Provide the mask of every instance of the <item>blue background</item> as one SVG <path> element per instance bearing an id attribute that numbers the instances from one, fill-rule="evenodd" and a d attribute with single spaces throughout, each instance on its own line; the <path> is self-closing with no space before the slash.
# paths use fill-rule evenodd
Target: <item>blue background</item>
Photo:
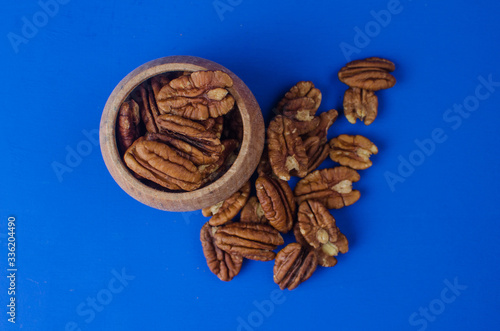
<path id="1" fill-rule="evenodd" d="M 382 27 L 371 13 L 386 10 L 394 1 L 259 1 L 221 0 L 227 7 L 217 9 L 213 1 L 62 1 L 57 11 L 45 23 L 38 1 L 4 1 L 0 24 L 0 54 L 2 62 L 1 138 L 0 242 L 0 330 L 70 330 L 74 324 L 83 330 L 300 330 L 500 330 L 500 240 L 498 127 L 500 87 L 480 88 L 484 101 L 473 102 L 481 77 L 500 83 L 499 51 L 500 3 L 493 1 L 446 1 L 402 0 Z M 374 166 L 361 172 L 361 181 L 354 185 L 363 195 L 356 205 L 332 212 L 350 242 L 350 250 L 334 268 L 319 268 L 311 279 L 293 291 L 279 292 L 272 278 L 273 262 L 245 261 L 242 271 L 231 283 L 223 283 L 207 269 L 199 240 L 199 230 L 206 220 L 200 212 L 174 213 L 155 210 L 132 199 L 114 183 L 105 166 L 98 147 L 82 133 L 97 131 L 103 106 L 115 85 L 130 71 L 149 60 L 170 55 L 195 55 L 218 62 L 236 73 L 251 88 L 269 122 L 272 107 L 298 80 L 312 80 L 323 93 L 322 111 L 341 108 L 345 87 L 335 76 L 347 60 L 376 56 L 387 57 L 397 64 L 395 88 L 377 93 L 380 100 L 379 116 L 371 126 L 351 125 L 342 115 L 330 131 L 330 138 L 342 133 L 365 135 L 377 144 L 381 152 L 372 158 Z M 17 217 L 17 324 L 7 322 L 7 216 Z M 415 141 L 426 141 L 437 128 L 447 137 L 424 156 Z M 15 46 L 8 39 L 15 34 L 23 38 L 23 26 L 34 17 L 40 26 L 37 31 L 24 31 L 27 38 Z M 470 102 L 460 122 L 450 108 Z M 107 304 L 91 311 L 86 300 L 97 296 Z M 59 177 L 53 167 L 55 161 L 70 168 Z M 367 38 L 356 38 L 357 30 L 371 29 Z M 341 49 L 348 44 L 355 48 L 349 58 Z M 456 294 L 448 289 L 447 282 L 460 284 Z M 78 148 L 86 155 L 66 160 Z M 130 280 L 113 283 L 123 271 Z M 419 166 L 401 168 L 410 158 Z M 400 176 L 398 182 L 389 183 L 386 176 Z M 259 313 L 259 304 L 268 311 Z M 327 161 L 321 167 L 334 165 Z"/>

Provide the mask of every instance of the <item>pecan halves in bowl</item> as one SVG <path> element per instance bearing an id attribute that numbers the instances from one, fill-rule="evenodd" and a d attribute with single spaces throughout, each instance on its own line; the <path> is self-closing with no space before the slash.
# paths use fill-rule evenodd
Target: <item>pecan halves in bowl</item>
<path id="1" fill-rule="evenodd" d="M 350 62 L 340 70 L 338 74 L 339 80 L 351 87 L 357 87 L 362 89 L 374 91 L 390 88 L 394 86 L 397 80 L 389 73 L 395 70 L 395 65 L 391 61 L 376 57 L 372 57 L 362 60 L 358 60 Z"/>
<path id="2" fill-rule="evenodd" d="M 246 223 L 268 224 L 269 223 L 265 216 L 264 210 L 257 197 L 253 196 L 254 197 L 250 197 L 246 204 L 241 211 L 240 221 Z"/>
<path id="3" fill-rule="evenodd" d="M 360 197 L 360 192 L 352 189 L 352 183 L 357 182 L 360 178 L 359 174 L 354 170 L 343 166 L 342 167 L 328 168 L 320 170 L 316 170 L 298 182 L 294 191 L 297 203 L 299 204 L 306 200 L 316 200 L 321 202 L 329 209 L 337 209 L 354 204 Z"/>
<path id="4" fill-rule="evenodd" d="M 273 273 L 274 271 L 274 281 L 282 290 L 286 288 L 292 290 L 299 286 L 303 282 L 310 278 L 316 269 L 317 265 L 317 259 L 315 253 L 311 250 L 297 243 L 291 243 L 278 252 L 276 258 Z"/>
<path id="5" fill-rule="evenodd" d="M 357 119 L 359 119 L 364 122 L 365 125 L 370 125 L 376 119 L 378 112 L 378 97 L 373 93 L 375 92 L 355 87 L 353 88 L 349 88 L 345 93 L 343 102 L 344 114 L 347 119 L 351 124 L 355 124 Z"/>
<path id="6" fill-rule="evenodd" d="M 301 81 L 294 86 L 286 93 L 284 97 L 279 103 L 277 107 L 278 112 L 288 117 L 301 121 L 311 121 L 321 103 L 322 97 L 320 90 L 316 88 L 312 82 L 308 81 Z"/>
<path id="7" fill-rule="evenodd" d="M 141 137 L 134 142 L 125 153 L 124 160 L 127 166 L 135 173 L 166 188 L 173 190 L 179 190 L 192 191 L 200 187 L 202 180 L 202 175 L 198 168 L 189 160 L 181 156 L 173 149 L 165 144 L 154 141 L 148 141 Z"/>
<path id="8" fill-rule="evenodd" d="M 157 104 L 159 109 L 162 114 L 171 114 L 178 115 L 195 120 L 205 120 L 211 117 L 215 118 L 226 114 L 233 109 L 235 102 L 234 98 L 227 89 L 233 86 L 233 82 L 230 76 L 221 71 L 197 71 L 190 74 L 184 75 L 173 80 L 162 87 L 157 96 Z"/>
<path id="9" fill-rule="evenodd" d="M 210 226 L 207 222 L 202 228 L 200 234 L 200 238 L 202 245 L 204 255 L 208 266 L 212 273 L 218 276 L 217 277 L 223 281 L 230 281 L 240 272 L 243 260 L 241 256 L 230 254 L 222 250 L 215 245 L 215 240 L 213 234 L 216 230 L 216 228 Z"/>
<path id="10" fill-rule="evenodd" d="M 347 135 L 343 134 L 331 140 L 329 144 L 331 149 L 330 154 L 330 158 L 334 161 L 344 166 L 347 166 L 353 169 L 360 170 L 366 169 L 372 166 L 372 162 L 370 159 L 370 155 L 379 153 L 376 145 L 368 139 L 360 135 Z"/>
<path id="11" fill-rule="evenodd" d="M 264 261 L 269 261 L 274 259 L 276 255 L 273 251 L 278 246 L 284 244 L 284 240 L 278 231 L 269 225 L 264 224 L 246 223 L 232 223 L 218 227 L 214 235 L 216 245 L 221 249 L 231 254 L 238 255 L 248 259 Z"/>
<path id="12" fill-rule="evenodd" d="M 118 114 L 117 125 L 117 133 L 118 147 L 121 154 L 123 155 L 125 152 L 133 143 L 139 136 L 140 113 L 138 104 L 132 99 L 124 102 L 121 106 Z"/>
<path id="13" fill-rule="evenodd" d="M 321 249 L 327 256 L 336 256 L 340 253 L 346 253 L 348 250 L 348 242 L 344 235 L 340 231 L 336 224 L 334 217 L 330 214 L 327 208 L 320 202 L 312 200 L 308 200 L 300 203 L 298 214 L 298 223 L 300 232 L 309 245 L 316 249 Z"/>
<path id="14" fill-rule="evenodd" d="M 291 230 L 294 221 L 296 208 L 293 192 L 287 182 L 279 179 L 268 176 L 260 176 L 256 181 L 256 190 L 258 199 L 262 207 L 265 217 L 274 228 L 281 232 L 285 233 Z"/>
<path id="15" fill-rule="evenodd" d="M 269 160 L 274 173 L 281 179 L 288 181 L 293 173 L 302 178 L 307 175 L 308 158 L 301 138 L 298 134 L 293 120 L 281 115 L 277 115 L 271 122 L 267 131 Z"/>
<path id="16" fill-rule="evenodd" d="M 249 198 L 250 190 L 250 182 L 246 182 L 238 191 L 233 194 L 227 199 L 216 204 L 210 207 L 204 208 L 203 207 L 202 212 L 203 216 L 208 217 L 212 216 L 208 223 L 212 226 L 216 226 L 224 224 L 231 221 L 240 211 L 244 206 Z"/>

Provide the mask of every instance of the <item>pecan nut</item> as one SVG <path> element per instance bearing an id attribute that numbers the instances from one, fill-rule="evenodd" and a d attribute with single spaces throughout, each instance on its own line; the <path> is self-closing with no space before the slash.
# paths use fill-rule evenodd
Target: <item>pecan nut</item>
<path id="1" fill-rule="evenodd" d="M 302 177 L 307 176 L 307 168 L 308 158 L 302 140 L 298 134 L 293 120 L 281 115 L 277 115 L 271 122 L 267 131 L 269 160 L 274 173 L 281 179 L 288 181 L 292 174 Z"/>
<path id="2" fill-rule="evenodd" d="M 134 100 L 130 99 L 132 100 L 126 101 L 121 105 L 118 115 L 117 124 L 117 133 L 118 147 L 121 154 L 124 154 L 125 152 L 133 143 L 139 136 L 140 113 L 138 104 Z"/>
<path id="3" fill-rule="evenodd" d="M 190 141 L 186 141 L 178 139 L 174 136 L 169 134 L 155 133 L 151 133 L 147 132 L 144 139 L 151 141 L 158 141 L 168 145 L 174 149 L 181 156 L 189 160 L 198 166 L 207 164 L 211 164 L 217 161 L 220 157 L 221 153 L 214 153 L 198 147 Z"/>
<path id="4" fill-rule="evenodd" d="M 360 170 L 366 169 L 372 166 L 372 162 L 370 159 L 370 155 L 379 153 L 376 145 L 368 139 L 360 135 L 347 135 L 343 134 L 331 140 L 329 144 L 331 149 L 330 153 L 330 157 L 333 161 L 345 166 L 347 166 L 353 169 Z"/>
<path id="5" fill-rule="evenodd" d="M 332 267 L 336 265 L 338 261 L 337 260 L 335 256 L 331 256 L 326 254 L 321 248 L 315 249 L 312 248 L 303 236 L 300 231 L 299 225 L 300 224 L 296 223 L 293 230 L 296 241 L 304 247 L 310 247 L 314 252 L 316 256 L 318 264 L 321 266 L 326 267 Z"/>
<path id="6" fill-rule="evenodd" d="M 340 70 L 338 74 L 339 80 L 351 87 L 357 87 L 363 89 L 374 91 L 390 88 L 394 86 L 397 80 L 389 73 L 395 70 L 395 65 L 390 61 L 385 59 L 374 57 L 373 57 L 362 60 L 358 60 L 350 62 Z"/>
<path id="7" fill-rule="evenodd" d="M 262 207 L 265 217 L 274 228 L 281 232 L 285 233 L 291 230 L 294 221 L 296 208 L 293 192 L 287 182 L 279 179 L 268 176 L 260 176 L 256 181 L 255 185 L 258 199 Z"/>
<path id="8" fill-rule="evenodd" d="M 286 288 L 290 290 L 294 289 L 303 282 L 310 278 L 316 269 L 317 265 L 317 259 L 315 253 L 311 250 L 308 249 L 297 243 L 291 243 L 285 247 L 277 254 L 273 271 L 274 273 L 274 280 L 282 290 Z"/>
<path id="9" fill-rule="evenodd" d="M 240 221 L 242 222 L 262 224 L 267 224 L 269 223 L 265 216 L 264 211 L 257 197 L 253 196 L 254 197 L 250 197 L 248 201 L 241 211 L 241 216 Z"/>
<path id="10" fill-rule="evenodd" d="M 158 128 L 156 122 L 156 120 L 159 115 L 154 98 L 153 92 L 146 82 L 142 84 L 132 93 L 140 107 L 140 112 L 142 120 L 148 132 L 158 132 Z"/>
<path id="11" fill-rule="evenodd" d="M 213 234 L 216 230 L 216 228 L 210 226 L 207 222 L 202 228 L 200 234 L 200 238 L 204 255 L 208 266 L 211 272 L 215 274 L 220 279 L 223 281 L 230 281 L 240 272 L 243 260 L 241 256 L 230 254 L 222 250 L 215 245 L 215 240 Z"/>
<path id="12" fill-rule="evenodd" d="M 327 141 L 327 136 L 329 128 L 331 127 L 338 117 L 338 113 L 336 109 L 331 109 L 330 111 L 324 112 L 319 115 L 319 122 L 317 126 L 311 131 L 307 133 L 306 137 L 320 137 L 320 144 L 325 144 Z"/>
<path id="13" fill-rule="evenodd" d="M 171 81 L 161 88 L 157 96 L 157 104 L 159 109 L 162 114 L 172 114 L 195 120 L 205 120 L 211 117 L 215 118 L 226 114 L 233 109 L 235 102 L 234 98 L 227 89 L 233 86 L 233 82 L 230 76 L 221 71 L 197 71 L 190 74 L 181 76 Z"/>
<path id="14" fill-rule="evenodd" d="M 300 204 L 298 214 L 298 223 L 300 232 L 309 245 L 316 249 L 321 249 L 327 256 L 337 256 L 339 252 L 345 254 L 348 250 L 348 242 L 345 236 L 340 231 L 336 224 L 334 217 L 330 214 L 328 210 L 324 205 L 317 201 L 311 200 L 306 200 Z"/>
<path id="15" fill-rule="evenodd" d="M 276 255 L 273 251 L 278 246 L 284 244 L 284 240 L 278 231 L 269 225 L 264 224 L 246 223 L 231 223 L 217 228 L 217 230 L 214 235 L 216 245 L 221 249 L 231 254 L 254 260 L 267 261 L 274 259 Z"/>
<path id="16" fill-rule="evenodd" d="M 175 190 L 179 190 L 192 191 L 200 187 L 202 183 L 202 175 L 198 168 L 189 160 L 181 156 L 172 148 L 162 143 L 154 141 L 148 141 L 141 137 L 134 142 L 125 153 L 124 160 L 127 166 L 135 173 L 168 189 Z"/>
<path id="17" fill-rule="evenodd" d="M 324 204 L 329 209 L 337 209 L 354 204 L 360 197 L 360 192 L 352 189 L 352 183 L 357 182 L 360 178 L 359 174 L 354 170 L 343 166 L 342 167 L 328 168 L 320 170 L 316 170 L 298 182 L 295 188 L 294 192 L 296 200 L 299 205 L 304 201 L 314 199 Z"/>
<path id="18" fill-rule="evenodd" d="M 301 121 L 311 121 L 321 103 L 322 97 L 320 90 L 316 88 L 312 82 L 308 81 L 301 81 L 291 88 L 277 106 L 277 111 L 285 116 Z"/>
<path id="19" fill-rule="evenodd" d="M 330 146 L 326 143 L 321 143 L 321 137 L 313 136 L 308 138 L 304 141 L 304 145 L 308 158 L 308 173 L 313 171 L 328 157 L 330 150 Z"/>
<path id="20" fill-rule="evenodd" d="M 230 222 L 240 211 L 244 206 L 249 198 L 250 190 L 250 182 L 246 182 L 238 191 L 233 194 L 227 199 L 220 202 L 210 207 L 204 208 L 203 207 L 202 212 L 203 216 L 208 217 L 212 216 L 208 223 L 212 226 L 218 226 Z"/>
<path id="21" fill-rule="evenodd" d="M 351 124 L 355 124 L 357 119 L 359 119 L 364 122 L 365 125 L 370 125 L 376 119 L 378 112 L 378 99 L 376 95 L 371 91 L 363 89 L 357 88 L 349 88 L 345 93 L 343 102 L 344 114 L 347 119 Z"/>

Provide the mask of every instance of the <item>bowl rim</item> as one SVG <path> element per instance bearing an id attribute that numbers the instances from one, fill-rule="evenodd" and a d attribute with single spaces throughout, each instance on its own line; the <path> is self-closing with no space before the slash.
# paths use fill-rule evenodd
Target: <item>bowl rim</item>
<path id="1" fill-rule="evenodd" d="M 113 90 L 107 101 L 102 114 L 99 133 L 101 150 L 106 166 L 114 179 L 125 192 L 137 200 L 152 207 L 163 210 L 178 211 L 187 211 L 199 209 L 210 206 L 225 199 L 238 190 L 251 176 L 256 168 L 264 147 L 264 134 L 258 131 L 264 132 L 264 123 L 260 108 L 254 96 L 246 85 L 232 72 L 218 63 L 194 56 L 167 56 L 150 61 L 135 69 L 123 78 Z M 217 180 L 199 189 L 188 192 L 167 192 L 155 189 L 143 183 L 134 177 L 123 161 L 119 153 L 116 140 L 116 123 L 120 106 L 134 89 L 148 79 L 162 73 L 177 71 L 197 71 L 200 70 L 222 70 L 233 78 L 233 87 L 228 89 L 235 99 L 243 122 L 243 135 L 239 153 L 231 167 Z M 251 162 L 252 171 L 249 173 L 237 174 L 238 169 L 248 168 L 247 161 Z M 225 186 L 225 198 L 219 199 L 215 193 Z M 184 206 L 180 203 L 195 199 L 204 200 L 195 208 L 196 203 L 191 202 Z M 257 160 L 247 160 L 250 154 L 255 154 Z M 177 205 L 173 205 L 168 201 L 177 201 Z M 262 127 L 262 130 L 255 130 L 255 127 Z"/>

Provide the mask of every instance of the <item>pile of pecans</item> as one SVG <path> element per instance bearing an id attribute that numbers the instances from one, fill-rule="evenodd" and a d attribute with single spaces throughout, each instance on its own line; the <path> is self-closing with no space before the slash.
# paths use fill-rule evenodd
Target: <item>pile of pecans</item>
<path id="1" fill-rule="evenodd" d="M 281 289 L 294 289 L 313 274 L 317 266 L 332 267 L 337 264 L 337 255 L 348 252 L 348 240 L 340 231 L 329 209 L 337 209 L 354 204 L 360 197 L 360 192 L 352 189 L 352 183 L 361 179 L 357 171 L 369 168 L 372 164 L 370 156 L 379 152 L 375 144 L 363 136 L 342 134 L 328 141 L 327 136 L 329 129 L 339 116 L 335 109 L 316 114 L 323 96 L 312 82 L 302 81 L 293 86 L 276 107 L 278 115 L 273 118 L 267 130 L 267 144 L 257 169 L 258 177 L 255 183 L 256 196 L 251 196 L 251 183 L 247 183 L 229 198 L 202 210 L 203 215 L 211 218 L 201 229 L 200 239 L 209 269 L 223 281 L 229 281 L 239 273 L 244 259 L 264 261 L 274 260 L 274 280 Z M 349 122 L 355 123 L 358 118 L 368 125 L 376 118 L 378 105 L 374 91 L 391 87 L 395 84 L 395 78 L 389 73 L 395 69 L 393 62 L 379 58 L 370 58 L 349 63 L 339 71 L 339 79 L 350 86 L 344 97 L 344 113 Z M 278 252 L 273 251 L 285 243 L 281 234 L 293 231 L 297 242 L 289 244 Z M 328 156 L 341 166 L 316 170 Z M 292 190 L 288 182 L 293 175 L 302 178 Z"/>
<path id="2" fill-rule="evenodd" d="M 233 81 L 229 75 L 221 71 L 196 71 L 194 72 L 172 72 L 155 76 L 138 86 L 122 104 L 119 110 L 116 127 L 118 148 L 127 166 L 137 178 L 152 187 L 166 191 L 193 191 L 218 179 L 232 164 L 236 158 L 242 138 L 242 121 L 234 98 L 227 89 L 233 87 Z"/>

